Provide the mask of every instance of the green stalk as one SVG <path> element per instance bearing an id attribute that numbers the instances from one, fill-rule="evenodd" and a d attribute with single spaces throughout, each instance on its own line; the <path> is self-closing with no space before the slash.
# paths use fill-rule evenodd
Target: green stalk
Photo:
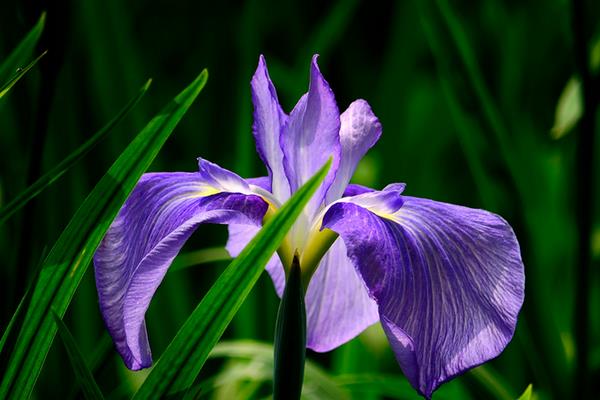
<path id="1" fill-rule="evenodd" d="M 306 349 L 306 315 L 300 265 L 297 253 L 292 263 L 278 312 L 276 324 L 274 347 L 274 385 L 273 400 L 295 400 L 300 399 L 303 381 Z"/>

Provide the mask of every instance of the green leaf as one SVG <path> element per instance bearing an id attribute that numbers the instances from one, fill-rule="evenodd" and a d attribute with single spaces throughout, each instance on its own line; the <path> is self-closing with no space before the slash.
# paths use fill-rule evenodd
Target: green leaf
<path id="1" fill-rule="evenodd" d="M 148 80 L 140 90 L 138 94 L 125 105 L 125 106 L 110 122 L 97 132 L 87 141 L 73 152 L 57 165 L 46 173 L 30 186 L 22 192 L 14 199 L 5 206 L 0 209 L 0 225 L 8 219 L 12 215 L 40 193 L 60 178 L 66 172 L 79 161 L 101 141 L 107 136 L 110 131 L 122 121 L 125 117 L 136 105 L 149 88 L 152 80 Z"/>
<path id="2" fill-rule="evenodd" d="M 287 279 L 284 291 L 278 311 L 275 331 L 274 348 L 273 400 L 288 399 L 300 399 L 304 375 L 306 351 L 306 309 L 304 301 L 304 293 L 301 278 L 301 270 L 298 253 L 293 259 Z"/>
<path id="3" fill-rule="evenodd" d="M 177 271 L 198 265 L 208 263 L 231 260 L 231 256 L 224 247 L 212 247 L 198 250 L 178 255 L 169 269 L 169 272 Z"/>
<path id="4" fill-rule="evenodd" d="M 225 341 L 216 345 L 210 354 L 209 358 L 227 358 L 233 360 L 247 360 L 245 364 L 240 363 L 232 364 L 229 369 L 225 368 L 215 377 L 202 382 L 198 386 L 199 391 L 204 394 L 219 387 L 232 386 L 241 381 L 259 381 L 271 384 L 273 367 L 274 367 L 273 348 L 271 344 L 258 342 L 250 340 L 239 340 L 237 341 Z M 350 394 L 338 381 L 337 377 L 333 377 L 319 366 L 307 359 L 305 367 L 305 379 L 302 394 L 302 399 L 327 400 L 343 400 L 350 399 Z"/>
<path id="5" fill-rule="evenodd" d="M 62 320 L 54 310 L 52 310 L 52 314 L 57 325 L 59 335 L 67 352 L 69 358 L 82 391 L 85 398 L 90 400 L 105 399 L 94 378 L 92 373 L 88 367 L 82 354 L 78 347 L 76 342 L 69 330 Z"/>
<path id="6" fill-rule="evenodd" d="M 9 398 L 29 398 L 57 330 L 49 310 L 54 309 L 60 317 L 64 314 L 88 266 L 97 247 L 118 211 L 141 176 L 153 160 L 164 143 L 205 85 L 208 74 L 205 70 L 165 108 L 146 125 L 120 156 L 86 199 L 61 235 L 45 260 L 33 287 L 31 298 L 27 306 L 23 325 L 20 330 L 15 346 L 6 346 L 5 352 L 12 350 L 6 371 L 0 371 L 3 378 L 0 387 L 0 399 Z"/>
<path id="7" fill-rule="evenodd" d="M 18 69 L 23 67 L 31 57 L 42 33 L 45 25 L 46 14 L 42 13 L 37 23 L 26 36 L 0 65 L 0 83 L 8 82 L 18 70 Z"/>
<path id="8" fill-rule="evenodd" d="M 532 384 L 529 384 L 523 393 L 517 400 L 531 400 L 532 398 L 533 393 L 532 388 Z"/>
<path id="9" fill-rule="evenodd" d="M 579 120 L 583 114 L 583 101 L 581 87 L 581 81 L 575 77 L 571 77 L 565 86 L 560 96 L 556 107 L 554 124 L 550 132 L 553 139 L 559 139 L 571 131 Z"/>
<path id="10" fill-rule="evenodd" d="M 134 397 L 136 399 L 160 398 L 167 395 L 182 396 L 191 385 L 217 342 L 258 279 L 268 261 L 277 249 L 294 222 L 324 178 L 331 164 L 331 159 L 284 204 L 247 245 L 239 256 L 230 263 L 181 328 Z"/>
<path id="11" fill-rule="evenodd" d="M 44 51 L 41 55 L 31 62 L 24 68 L 18 69 L 16 74 L 5 84 L 0 88 L 0 99 L 4 97 L 13 86 L 42 58 L 48 51 Z"/>
<path id="12" fill-rule="evenodd" d="M 488 365 L 482 365 L 471 370 L 468 374 L 476 379 L 481 385 L 487 389 L 490 394 L 498 400 L 509 400 L 513 399 L 502 378 Z"/>
<path id="13" fill-rule="evenodd" d="M 387 375 L 373 374 L 346 374 L 335 377 L 335 381 L 342 387 L 347 389 L 354 394 L 360 394 L 364 396 L 368 394 L 380 396 L 388 398 L 408 400 L 421 400 L 422 398 L 404 377 Z M 435 398 L 438 398 L 438 393 L 436 392 Z"/>

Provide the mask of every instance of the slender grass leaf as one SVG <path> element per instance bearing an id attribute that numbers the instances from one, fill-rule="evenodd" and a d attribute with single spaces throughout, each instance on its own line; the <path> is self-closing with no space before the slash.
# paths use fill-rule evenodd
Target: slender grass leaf
<path id="1" fill-rule="evenodd" d="M 67 327 L 60 317 L 52 309 L 52 314 L 57 325 L 59 335 L 62 341 L 72 365 L 77 379 L 81 387 L 81 389 L 85 399 L 94 400 L 105 399 L 94 378 L 92 373 L 88 367 L 84 358 L 75 340 Z"/>
<path id="2" fill-rule="evenodd" d="M 242 360 L 247 360 L 252 369 L 239 364 L 234 364 L 231 370 L 225 369 L 216 376 L 199 384 L 200 392 L 205 393 L 220 386 L 230 385 L 241 380 L 253 380 L 264 381 L 270 384 L 273 377 L 274 358 L 272 344 L 258 342 L 250 340 L 240 340 L 236 341 L 225 341 L 216 345 L 210 354 L 210 358 L 224 358 Z M 337 377 L 333 377 L 319 366 L 307 359 L 305 367 L 305 378 L 302 393 L 302 399 L 334 400 L 343 400 L 350 399 L 350 392 L 339 384 Z"/>
<path id="3" fill-rule="evenodd" d="M 410 384 L 406 379 L 400 376 L 395 376 L 375 374 L 345 374 L 335 377 L 335 381 L 341 386 L 355 394 L 384 396 L 387 398 L 409 400 L 420 400 L 422 398 Z M 439 394 L 436 392 L 436 399 Z"/>
<path id="4" fill-rule="evenodd" d="M 204 86 L 208 75 L 206 69 L 162 111 L 149 122 L 124 151 L 89 195 L 63 232 L 45 260 L 37 278 L 17 341 L 10 355 L 9 361 L 0 386 L 0 399 L 9 398 L 28 398 L 32 391 L 56 332 L 56 325 L 49 310 L 54 309 L 60 317 L 64 314 L 91 260 L 95 250 L 115 216 L 142 174 L 148 167 L 164 143 L 193 102 Z"/>
<path id="5" fill-rule="evenodd" d="M 0 65 L 0 82 L 6 82 L 10 80 L 13 75 L 17 72 L 18 68 L 22 68 L 31 57 L 33 53 L 45 26 L 46 14 L 42 13 L 37 23 L 11 53 Z"/>
<path id="6" fill-rule="evenodd" d="M 522 394 L 517 400 L 531 400 L 532 398 L 533 393 L 532 388 L 532 384 L 529 384 L 525 390 Z"/>
<path id="7" fill-rule="evenodd" d="M 169 271 L 172 272 L 202 264 L 215 262 L 231 260 L 231 256 L 224 247 L 214 247 L 210 248 L 202 249 L 182 254 L 176 257 Z"/>
<path id="8" fill-rule="evenodd" d="M 248 244 L 239 256 L 230 263 L 184 324 L 152 370 L 144 383 L 133 398 L 137 399 L 161 398 L 167 395 L 182 396 L 191 385 L 217 342 L 258 279 L 268 261 L 277 249 L 294 222 L 324 178 L 331 164 L 331 159 L 283 205 Z"/>
<path id="9" fill-rule="evenodd" d="M 2 99 L 15 84 L 35 65 L 36 65 L 39 60 L 48 52 L 44 51 L 41 55 L 31 62 L 24 68 L 18 69 L 15 75 L 5 84 L 0 88 L 0 99 Z"/>
<path id="10" fill-rule="evenodd" d="M 27 289 L 25 294 L 21 299 L 7 326 L 4 331 L 1 339 L 0 340 L 0 371 L 4 371 L 8 361 L 6 356 L 8 352 L 4 352 L 4 348 L 7 344 L 13 347 L 16 340 L 18 332 L 12 329 L 16 326 L 21 326 L 23 322 L 24 316 L 23 309 L 26 309 L 31 299 L 31 284 Z M 39 271 L 48 253 L 48 247 L 44 246 L 35 270 Z"/>
<path id="11" fill-rule="evenodd" d="M 492 396 L 499 400 L 510 400 L 514 398 L 510 393 L 502 379 L 490 366 L 482 365 L 469 372 L 469 375 L 475 378 L 482 385 L 487 389 Z"/>
<path id="12" fill-rule="evenodd" d="M 475 54 L 463 26 L 457 17 L 450 3 L 446 0 L 435 0 L 452 39 L 458 50 L 458 54 L 464 65 L 467 76 L 482 107 L 483 114 L 487 120 L 494 135 L 500 152 L 513 181 L 522 196 L 526 196 L 530 187 L 530 183 L 525 175 L 527 171 L 522 162 L 516 139 L 510 135 L 506 124 L 486 84 Z"/>
<path id="13" fill-rule="evenodd" d="M 22 192 L 14 199 L 5 206 L 0 209 L 0 225 L 8 219 L 12 215 L 40 193 L 60 178 L 66 172 L 79 161 L 101 141 L 110 133 L 112 129 L 120 123 L 125 117 L 137 104 L 150 87 L 152 81 L 150 78 L 144 85 L 136 96 L 128 102 L 125 106 L 110 122 L 97 132 L 87 141 L 73 152 L 57 165 L 46 173 L 30 186 Z"/>
<path id="14" fill-rule="evenodd" d="M 489 210 L 498 210 L 497 203 L 497 197 L 494 192 L 492 184 L 493 181 L 487 172 L 480 153 L 473 142 L 473 137 L 482 137 L 481 133 L 475 124 L 470 120 L 460 105 L 459 99 L 455 90 L 451 84 L 449 79 L 452 75 L 447 61 L 449 57 L 444 53 L 442 44 L 437 39 L 440 35 L 435 32 L 433 24 L 427 19 L 421 16 L 421 24 L 426 38 L 436 62 L 438 69 L 438 78 L 452 119 L 455 125 L 458 138 L 465 155 L 467 163 L 471 172 L 483 205 Z"/>

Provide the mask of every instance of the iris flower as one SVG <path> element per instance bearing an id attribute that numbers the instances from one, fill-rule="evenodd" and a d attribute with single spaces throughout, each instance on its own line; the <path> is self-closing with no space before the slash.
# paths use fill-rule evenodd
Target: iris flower
<path id="1" fill-rule="evenodd" d="M 379 191 L 349 183 L 359 161 L 378 140 L 383 128 L 365 100 L 355 100 L 341 115 L 331 88 L 319 70 L 316 56 L 311 60 L 309 92 L 303 95 L 289 115 L 283 112 L 262 55 L 251 83 L 254 118 L 253 132 L 258 153 L 267 168 L 268 176 L 246 179 L 201 158 L 198 172 L 148 173 L 144 174 L 109 229 L 94 257 L 96 282 L 103 319 L 125 364 L 133 370 L 149 367 L 153 363 L 143 315 L 175 256 L 196 228 L 205 223 L 229 225 L 228 251 L 235 257 L 259 230 L 268 209 L 276 210 L 331 157 L 333 161 L 329 173 L 266 268 L 280 297 L 284 290 L 286 269 L 290 268 L 293 255 L 298 253 L 306 290 L 307 347 L 318 352 L 330 351 L 355 337 L 379 320 L 404 374 L 416 390 L 428 399 L 440 384 L 498 355 L 512 338 L 524 296 L 524 270 L 515 233 L 504 219 L 487 211 L 402 195 L 405 184 L 392 184 Z"/>

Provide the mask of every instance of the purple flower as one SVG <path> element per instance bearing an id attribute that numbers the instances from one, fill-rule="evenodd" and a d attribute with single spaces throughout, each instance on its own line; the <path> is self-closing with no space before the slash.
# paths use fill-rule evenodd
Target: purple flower
<path id="1" fill-rule="evenodd" d="M 95 271 L 102 315 L 118 350 L 129 369 L 150 367 L 152 359 L 143 318 L 153 295 L 177 253 L 194 230 L 202 223 L 229 224 L 228 251 L 235 257 L 257 232 L 268 209 L 277 209 L 332 156 L 332 169 L 266 268 L 280 297 L 284 289 L 285 273 L 296 250 L 300 255 L 300 262 L 306 285 L 307 347 L 320 352 L 330 351 L 353 338 L 366 328 L 380 320 L 402 370 L 413 386 L 426 397 L 449 379 L 498 355 L 512 338 L 524 295 L 524 272 L 518 243 L 510 226 L 500 217 L 485 211 L 402 195 L 405 184 L 392 184 L 379 191 L 348 183 L 359 161 L 381 136 L 382 127 L 365 100 L 356 100 L 340 115 L 332 90 L 319 71 L 316 55 L 311 64 L 309 93 L 303 95 L 288 116 L 282 110 L 262 56 L 251 83 L 255 111 L 253 130 L 259 155 L 267 167 L 268 177 L 246 179 L 200 158 L 198 173 L 148 173 L 143 176 L 119 213 L 94 256 Z"/>

